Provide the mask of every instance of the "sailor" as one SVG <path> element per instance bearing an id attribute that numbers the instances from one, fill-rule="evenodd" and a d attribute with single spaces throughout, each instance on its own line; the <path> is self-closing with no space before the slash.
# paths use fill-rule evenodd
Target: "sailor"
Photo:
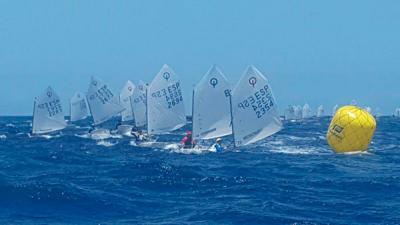
<path id="1" fill-rule="evenodd" d="M 192 148 L 195 146 L 195 142 L 193 141 L 192 132 L 190 131 L 188 131 L 186 136 L 182 139 L 181 144 L 183 147 L 183 148 L 187 149 Z"/>
<path id="2" fill-rule="evenodd" d="M 217 138 L 216 141 L 215 145 L 214 143 L 212 147 L 214 149 L 215 149 L 216 152 L 223 152 L 224 150 L 224 149 L 221 144 L 222 143 L 222 139 L 221 138 Z"/>
<path id="3" fill-rule="evenodd" d="M 145 137 L 141 129 L 135 129 L 135 130 L 134 132 L 134 128 L 131 133 L 135 138 L 136 140 L 136 142 L 141 142 L 145 140 Z"/>

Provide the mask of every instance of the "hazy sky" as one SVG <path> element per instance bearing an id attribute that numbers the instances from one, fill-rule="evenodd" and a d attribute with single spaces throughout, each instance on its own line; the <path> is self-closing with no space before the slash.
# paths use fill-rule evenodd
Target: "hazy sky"
<path id="1" fill-rule="evenodd" d="M 253 64 L 267 75 L 281 111 L 289 104 L 303 104 L 307 101 L 313 109 L 322 103 L 329 112 L 334 104 L 346 104 L 355 98 L 360 105 L 380 107 L 382 112 L 390 114 L 400 103 L 400 1 L 354 0 L 335 1 L 307 0 L 302 1 L 208 0 L 119 1 L 115 0 L 104 1 L 70 0 L 61 1 L 21 0 L 0 0 L 0 115 L 31 115 L 34 100 L 49 84 L 59 93 L 68 112 L 67 102 L 75 91 L 86 91 L 91 74 L 100 77 L 118 93 L 128 78 L 136 83 L 140 79 L 151 81 L 164 63 L 169 64 L 181 78 L 189 114 L 192 87 L 207 71 L 212 64 L 218 64 L 232 84 L 236 83 L 248 64 Z"/>

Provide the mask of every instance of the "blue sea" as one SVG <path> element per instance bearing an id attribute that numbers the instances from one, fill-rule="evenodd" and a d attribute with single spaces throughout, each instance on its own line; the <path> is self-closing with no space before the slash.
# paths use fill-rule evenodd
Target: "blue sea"
<path id="1" fill-rule="evenodd" d="M 254 145 L 236 149 L 231 148 L 230 138 L 226 138 L 223 144 L 229 149 L 222 153 L 213 153 L 205 151 L 185 152 L 170 147 L 181 140 L 186 130 L 190 129 L 190 124 L 182 130 L 158 137 L 156 142 L 143 145 L 136 145 L 131 138 L 115 135 L 106 140 L 96 141 L 85 136 L 88 122 L 70 126 L 61 133 L 44 136 L 30 137 L 31 117 L 0 117 L 0 224 L 297 224 L 400 224 L 400 120 L 392 117 L 381 117 L 377 119 L 378 127 L 368 153 L 348 155 L 333 153 L 327 144 L 325 134 L 331 118 L 315 118 L 294 122 L 286 122 L 282 131 Z"/>

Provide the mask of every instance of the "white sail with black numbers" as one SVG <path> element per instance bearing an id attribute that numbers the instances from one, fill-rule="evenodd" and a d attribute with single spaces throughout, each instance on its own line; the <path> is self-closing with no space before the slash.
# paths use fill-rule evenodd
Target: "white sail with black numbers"
<path id="1" fill-rule="evenodd" d="M 193 93 L 193 113 L 192 117 L 193 121 L 193 137 L 196 139 L 208 139 L 230 135 L 232 132 L 230 106 L 230 85 L 225 77 L 219 68 L 215 66 L 213 66 L 195 87 Z"/>
<path id="2" fill-rule="evenodd" d="M 42 95 L 35 99 L 33 116 L 32 131 L 33 134 L 42 134 L 56 131 L 64 129 L 67 125 L 64 118 L 64 113 L 62 107 L 61 101 L 58 95 L 54 91 L 51 87 L 48 87 Z"/>
<path id="3" fill-rule="evenodd" d="M 91 114 L 93 118 L 95 126 L 102 123 L 121 113 L 125 109 L 120 105 L 118 97 L 114 95 L 107 85 L 105 84 L 99 79 L 95 77 L 92 77 L 90 82 L 88 91 L 87 95 L 87 99 Z"/>
<path id="4" fill-rule="evenodd" d="M 233 129 L 235 145 L 238 146 L 247 145 L 263 139 L 274 134 L 282 129 L 282 124 L 279 115 L 276 102 L 274 98 L 269 84 L 265 76 L 253 66 L 249 66 L 232 93 Z"/>
<path id="5" fill-rule="evenodd" d="M 86 96 L 80 92 L 78 92 L 74 94 L 70 101 L 70 121 L 73 122 L 85 119 L 86 118 L 89 116 L 89 111 L 86 99 Z"/>
<path id="6" fill-rule="evenodd" d="M 133 112 L 133 113 L 135 120 L 135 126 L 138 127 L 142 127 L 146 125 L 147 123 L 147 114 L 146 116 L 147 111 L 146 96 L 147 90 L 147 86 L 143 81 L 139 81 L 139 85 L 135 88 L 131 97 L 131 105 Z"/>
<path id="7" fill-rule="evenodd" d="M 186 117 L 180 80 L 175 73 L 168 65 L 164 65 L 148 87 L 147 96 L 147 106 L 148 128 L 149 134 L 159 134 L 175 130 L 183 127 L 186 123 Z"/>
<path id="8" fill-rule="evenodd" d="M 131 97 L 134 91 L 135 87 L 135 86 L 129 79 L 121 91 L 120 96 L 120 103 L 125 110 L 121 112 L 121 121 L 131 121 L 134 119 L 133 112 L 131 104 Z"/>

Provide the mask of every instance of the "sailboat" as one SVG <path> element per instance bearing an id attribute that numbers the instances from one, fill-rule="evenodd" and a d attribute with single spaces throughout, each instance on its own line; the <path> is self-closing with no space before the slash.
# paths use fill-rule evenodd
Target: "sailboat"
<path id="1" fill-rule="evenodd" d="M 61 101 L 59 97 L 50 86 L 39 96 L 39 97 L 35 98 L 34 104 L 33 117 L 32 130 L 32 134 L 44 134 L 57 131 L 64 129 L 67 125 L 65 121 L 62 106 Z"/>
<path id="2" fill-rule="evenodd" d="M 182 127 L 186 124 L 186 117 L 184 104 L 180 80 L 173 70 L 169 66 L 165 64 L 150 84 L 147 91 L 147 110 L 148 134 L 161 134 L 176 130 Z"/>
<path id="3" fill-rule="evenodd" d="M 296 119 L 295 110 L 295 106 L 290 105 L 286 108 L 285 113 L 285 120 L 292 120 Z"/>
<path id="4" fill-rule="evenodd" d="M 320 105 L 317 110 L 317 115 L 315 116 L 319 117 L 323 117 L 325 112 L 324 113 L 324 109 L 323 105 Z"/>
<path id="5" fill-rule="evenodd" d="M 396 108 L 394 114 L 395 117 L 400 117 L 400 108 Z"/>
<path id="6" fill-rule="evenodd" d="M 139 128 L 144 128 L 147 124 L 147 100 L 146 102 L 147 96 L 147 86 L 144 81 L 139 81 L 139 82 L 138 86 L 134 89 L 132 94 L 130 97 L 131 107 L 133 111 L 135 126 Z"/>
<path id="7" fill-rule="evenodd" d="M 333 107 L 332 111 L 332 115 L 333 117 L 336 113 L 336 111 L 337 111 L 339 106 L 337 104 Z"/>
<path id="8" fill-rule="evenodd" d="M 298 120 L 302 119 L 302 107 L 299 105 L 295 106 L 294 105 L 294 110 L 295 118 Z"/>
<path id="9" fill-rule="evenodd" d="M 365 109 L 368 113 L 372 114 L 372 108 L 370 106 L 366 106 Z"/>
<path id="10" fill-rule="evenodd" d="M 90 111 L 94 122 L 94 126 L 97 126 L 107 121 L 113 117 L 117 115 L 126 109 L 120 105 L 118 97 L 116 97 L 106 84 L 103 83 L 100 79 L 95 77 L 91 77 L 91 79 L 88 90 L 87 95 L 87 99 Z M 91 132 L 91 137 L 95 139 L 104 139 L 110 135 L 110 131 L 106 129 L 98 128 Z"/>
<path id="11" fill-rule="evenodd" d="M 132 108 L 131 99 L 131 97 L 134 91 L 135 87 L 135 86 L 129 79 L 121 91 L 119 99 L 120 101 L 121 106 L 124 107 L 125 110 L 121 112 L 121 123 L 125 123 L 120 125 L 117 127 L 117 131 L 119 134 L 126 135 L 131 135 L 131 130 L 132 132 L 133 125 L 130 124 L 125 124 L 131 122 L 133 124 L 134 116 Z"/>
<path id="12" fill-rule="evenodd" d="M 302 118 L 305 119 L 310 118 L 311 116 L 311 111 L 310 107 L 307 103 L 303 106 L 302 111 Z"/>
<path id="13" fill-rule="evenodd" d="M 257 69 L 253 66 L 249 66 L 234 89 L 233 89 L 231 98 L 233 137 L 235 146 L 239 146 L 248 145 L 263 139 L 274 134 L 282 129 L 282 123 L 280 119 L 276 102 L 269 84 L 265 76 Z"/>
<path id="14" fill-rule="evenodd" d="M 209 70 L 195 87 L 193 91 L 192 112 L 192 131 L 194 140 L 206 140 L 226 136 L 232 134 L 230 98 L 231 87 L 225 76 L 218 67 L 214 65 Z"/>
<path id="15" fill-rule="evenodd" d="M 86 96 L 80 92 L 78 92 L 74 94 L 74 95 L 70 100 L 70 121 L 73 122 L 74 122 L 85 119 L 89 116 L 89 110 L 86 99 Z"/>

